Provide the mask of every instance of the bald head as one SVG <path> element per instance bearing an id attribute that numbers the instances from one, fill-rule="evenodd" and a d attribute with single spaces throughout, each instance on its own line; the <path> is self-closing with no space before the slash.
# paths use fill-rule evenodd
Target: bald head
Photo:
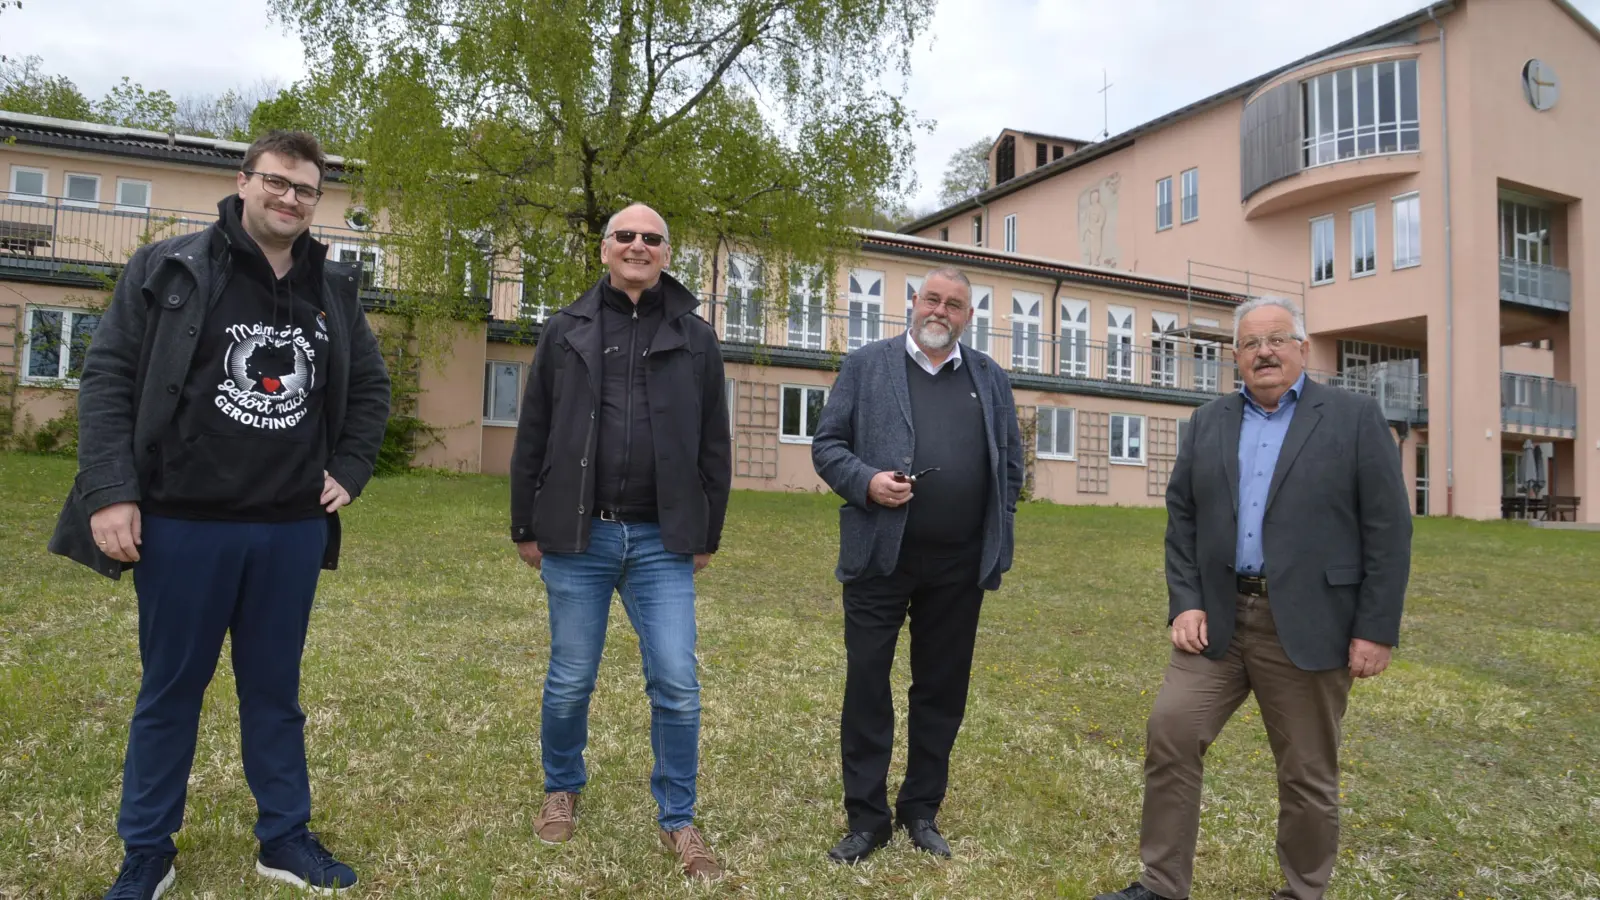
<path id="1" fill-rule="evenodd" d="M 642 293 L 658 283 L 662 271 L 670 260 L 667 225 L 660 214 L 644 204 L 631 204 L 609 218 L 601 245 L 601 262 L 607 266 L 611 285 L 626 294 L 637 304 Z"/>

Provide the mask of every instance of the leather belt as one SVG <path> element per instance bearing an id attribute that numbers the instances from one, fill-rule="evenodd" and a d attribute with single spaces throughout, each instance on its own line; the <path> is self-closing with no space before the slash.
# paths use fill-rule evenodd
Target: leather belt
<path id="1" fill-rule="evenodd" d="M 601 520 L 626 524 L 631 523 L 659 523 L 659 517 L 658 512 L 653 510 L 625 510 L 600 508 L 597 512 L 595 517 Z"/>
<path id="2" fill-rule="evenodd" d="M 1236 588 L 1238 593 L 1250 596 L 1268 597 L 1268 586 L 1265 576 L 1240 574 L 1236 576 Z"/>

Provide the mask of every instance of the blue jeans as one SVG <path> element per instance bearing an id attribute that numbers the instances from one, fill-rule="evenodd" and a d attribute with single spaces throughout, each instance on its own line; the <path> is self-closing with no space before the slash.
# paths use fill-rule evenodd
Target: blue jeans
<path id="1" fill-rule="evenodd" d="M 654 761 L 650 787 L 658 805 L 660 827 L 671 832 L 693 823 L 701 706 L 697 673 L 693 556 L 666 551 L 657 524 L 631 524 L 594 520 L 586 553 L 544 555 L 541 572 L 548 596 L 552 653 L 543 692 L 541 738 L 546 791 L 580 792 L 588 780 L 583 755 L 587 739 L 589 705 L 602 656 L 612 595 L 616 591 L 639 638 L 646 692 L 651 703 L 651 738 Z"/>
<path id="2" fill-rule="evenodd" d="M 312 811 L 304 737 L 305 717 L 299 704 L 300 664 L 328 532 L 325 517 L 279 524 L 181 520 L 149 515 L 143 517 L 141 560 L 132 570 L 138 601 L 142 679 L 128 738 L 118 830 L 127 848 L 164 853 L 176 852 L 172 836 L 181 827 L 204 693 L 213 676 L 225 636 L 231 633 L 245 777 L 259 807 L 255 835 L 265 844 L 305 831 Z"/>

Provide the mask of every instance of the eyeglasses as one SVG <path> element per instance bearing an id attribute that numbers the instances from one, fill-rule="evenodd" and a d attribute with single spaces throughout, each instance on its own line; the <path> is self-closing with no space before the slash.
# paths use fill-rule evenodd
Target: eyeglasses
<path id="1" fill-rule="evenodd" d="M 662 234 L 653 232 L 640 232 L 620 229 L 612 232 L 609 236 L 620 245 L 631 245 L 637 239 L 642 239 L 645 245 L 652 248 L 661 246 L 666 240 L 666 236 Z"/>
<path id="2" fill-rule="evenodd" d="M 930 311 L 938 310 L 941 306 L 949 313 L 958 314 L 967 309 L 965 301 L 955 299 L 941 300 L 933 296 L 926 296 L 919 299 L 920 304 Z"/>
<path id="3" fill-rule="evenodd" d="M 1243 340 L 1237 345 L 1239 350 L 1249 353 L 1256 353 L 1264 346 L 1274 352 L 1278 352 L 1290 344 L 1298 344 L 1301 340 L 1292 334 L 1277 333 L 1263 337 L 1253 337 Z"/>
<path id="4" fill-rule="evenodd" d="M 262 180 L 263 188 L 269 193 L 278 196 L 286 196 L 292 188 L 298 202 L 307 206 L 315 206 L 323 195 L 323 191 L 311 185 L 296 183 L 278 175 L 246 169 L 241 171 L 248 177 L 259 176 Z"/>

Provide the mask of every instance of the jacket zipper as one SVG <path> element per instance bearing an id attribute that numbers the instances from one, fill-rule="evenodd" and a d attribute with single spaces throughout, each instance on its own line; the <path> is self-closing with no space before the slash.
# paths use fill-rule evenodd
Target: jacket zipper
<path id="1" fill-rule="evenodd" d="M 624 440 L 624 454 L 618 496 L 619 502 L 625 501 L 631 465 L 632 433 L 634 406 L 635 354 L 638 323 L 639 319 L 637 302 L 631 314 L 630 337 L 628 353 L 629 364 L 627 374 L 627 395 Z"/>

